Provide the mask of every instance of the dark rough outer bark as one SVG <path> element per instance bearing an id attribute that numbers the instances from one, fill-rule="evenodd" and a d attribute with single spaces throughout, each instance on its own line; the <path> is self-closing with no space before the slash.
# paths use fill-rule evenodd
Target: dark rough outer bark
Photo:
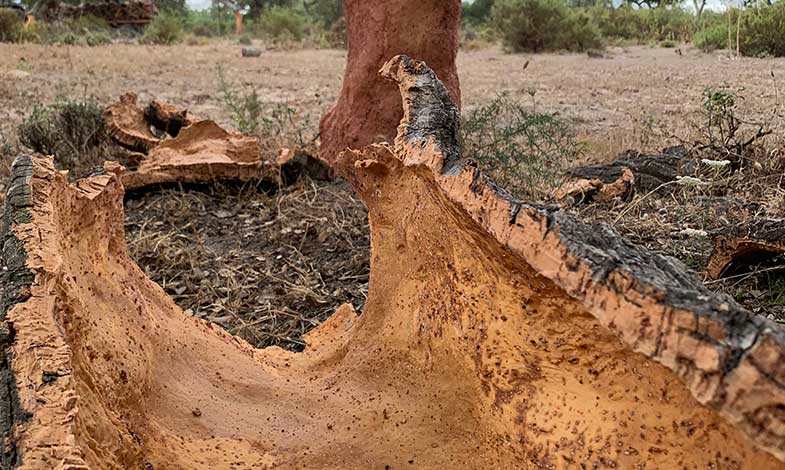
<path id="1" fill-rule="evenodd" d="M 729 271 L 769 260 L 778 255 L 785 253 L 785 219 L 775 219 L 768 218 L 747 220 L 738 224 L 726 227 L 717 231 L 713 235 L 714 248 L 707 267 L 707 273 L 710 277 L 717 278 Z"/>
<path id="2" fill-rule="evenodd" d="M 588 179 L 597 179 L 607 184 L 612 183 L 620 177 L 625 167 L 631 169 L 634 175 L 634 188 L 639 191 L 650 191 L 665 183 L 675 180 L 678 175 L 683 174 L 681 171 L 686 163 L 686 151 L 684 147 L 679 146 L 664 149 L 660 154 L 647 154 L 635 151 L 629 150 L 619 155 L 617 159 L 608 163 L 601 163 L 583 166 L 572 169 L 568 173 L 570 177 Z"/>
<path id="3" fill-rule="evenodd" d="M 0 277 L 0 284 L 2 288 L 2 306 L 0 312 L 0 347 L 3 351 L 0 355 L 0 470 L 10 470 L 20 464 L 15 448 L 12 434 L 15 423 L 29 419 L 29 413 L 22 409 L 19 402 L 16 383 L 11 363 L 11 346 L 14 340 L 14 332 L 6 317 L 8 310 L 14 305 L 28 299 L 30 295 L 30 286 L 34 279 L 34 275 L 26 266 L 27 257 L 22 243 L 13 232 L 14 225 L 28 222 L 30 217 L 29 209 L 33 204 L 29 183 L 32 170 L 32 164 L 29 157 L 23 156 L 16 159 L 12 165 L 11 183 L 7 192 L 2 224 L 2 233 L 3 245 L 2 256 L 4 269 Z"/>
<path id="4" fill-rule="evenodd" d="M 341 94 L 336 104 L 323 118 L 320 126 L 321 146 L 321 158 L 333 164 L 339 153 L 347 148 L 359 149 L 376 141 L 385 140 L 392 143 L 402 115 L 400 95 L 395 87 L 380 77 L 377 71 L 393 56 L 404 54 L 425 60 L 446 86 L 453 101 L 460 106 L 460 89 L 455 60 L 458 48 L 461 2 L 457 0 L 391 0 L 385 1 L 343 0 L 347 27 L 348 56 Z"/>
<path id="5" fill-rule="evenodd" d="M 395 57 L 382 70 L 382 75 L 398 83 L 406 105 L 396 144 L 396 152 L 406 165 L 428 165 L 446 192 L 489 232 L 500 230 L 510 249 L 536 269 L 544 267 L 541 273 L 581 302 L 631 348 L 670 368 L 701 403 L 718 412 L 761 448 L 785 462 L 785 419 L 782 412 L 785 402 L 785 329 L 742 308 L 729 297 L 711 292 L 679 260 L 650 252 L 631 243 L 605 224 L 587 224 L 557 208 L 534 205 L 514 198 L 477 169 L 471 162 L 460 158 L 460 145 L 452 137 L 458 129 L 442 129 L 460 124 L 451 118 L 455 108 L 450 102 L 444 87 L 432 82 L 436 78 L 423 64 L 405 57 Z M 654 179 L 649 185 L 675 177 L 672 163 L 682 160 L 683 152 L 671 149 L 639 166 Z M 501 229 L 491 215 L 493 206 L 506 207 L 508 229 Z M 469 194 L 462 190 L 451 191 L 452 177 L 462 181 L 467 173 L 472 174 Z M 557 252 L 543 262 L 539 252 L 554 241 L 558 239 Z M 426 142 L 439 150 L 441 156 L 418 157 Z M 541 240 L 534 248 L 526 242 L 531 240 Z M 517 239 L 523 241 L 516 248 L 511 241 Z M 624 309 L 614 309 L 612 305 L 624 305 Z M 707 363 L 707 355 L 716 359 Z M 623 316 L 621 325 L 615 322 Z"/>

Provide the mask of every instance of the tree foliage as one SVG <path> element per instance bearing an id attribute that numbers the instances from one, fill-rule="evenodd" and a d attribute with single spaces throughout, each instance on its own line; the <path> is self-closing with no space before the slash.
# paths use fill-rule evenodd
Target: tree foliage
<path id="1" fill-rule="evenodd" d="M 526 51 L 535 52 L 555 50 L 583 51 L 602 47 L 602 39 L 598 29 L 584 9 L 570 8 L 564 0 L 496 0 L 493 6 L 491 23 L 500 34 L 504 45 L 513 52 L 521 52 Z"/>
<path id="2" fill-rule="evenodd" d="M 337 22 L 343 17 L 343 4 L 342 0 L 303 0 L 303 6 L 306 14 L 315 20 L 321 23 L 325 28 L 329 28 Z"/>
<path id="3" fill-rule="evenodd" d="M 465 21 L 472 24 L 481 24 L 486 22 L 490 16 L 493 8 L 494 0 L 475 0 L 472 2 L 468 2 L 464 1 L 462 4 L 462 16 Z"/>

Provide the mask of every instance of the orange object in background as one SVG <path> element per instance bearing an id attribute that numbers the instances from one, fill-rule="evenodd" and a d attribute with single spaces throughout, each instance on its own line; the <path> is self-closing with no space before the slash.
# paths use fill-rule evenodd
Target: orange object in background
<path id="1" fill-rule="evenodd" d="M 240 11 L 236 11 L 234 12 L 236 28 L 235 34 L 239 37 L 242 33 L 242 15 Z"/>

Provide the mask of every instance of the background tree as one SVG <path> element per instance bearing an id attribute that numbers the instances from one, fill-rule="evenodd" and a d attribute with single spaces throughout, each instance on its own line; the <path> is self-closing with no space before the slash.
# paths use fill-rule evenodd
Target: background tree
<path id="1" fill-rule="evenodd" d="M 343 4 L 342 0 L 303 0 L 303 6 L 307 15 L 317 21 L 321 22 L 324 26 L 328 28 L 337 22 L 343 15 Z"/>
<path id="2" fill-rule="evenodd" d="M 676 6 L 680 4 L 683 0 L 624 0 L 629 4 L 634 5 L 640 8 L 647 7 L 645 8 L 654 9 L 662 7 L 667 7 Z"/>
<path id="3" fill-rule="evenodd" d="M 264 11 L 273 7 L 292 7 L 294 2 L 291 0 L 236 0 L 239 5 L 247 8 L 247 13 L 246 17 L 252 19 L 256 19 L 260 17 Z"/>
<path id="4" fill-rule="evenodd" d="M 700 19 L 701 16 L 705 7 L 706 3 L 707 0 L 692 0 L 695 12 L 697 19 Z"/>
<path id="5" fill-rule="evenodd" d="M 155 4 L 159 11 L 168 11 L 178 13 L 185 13 L 187 6 L 185 0 L 155 0 Z"/>
<path id="6" fill-rule="evenodd" d="M 490 16 L 494 4 L 494 0 L 475 0 L 472 2 L 462 2 L 462 16 L 465 21 L 474 24 L 480 24 L 485 22 Z"/>

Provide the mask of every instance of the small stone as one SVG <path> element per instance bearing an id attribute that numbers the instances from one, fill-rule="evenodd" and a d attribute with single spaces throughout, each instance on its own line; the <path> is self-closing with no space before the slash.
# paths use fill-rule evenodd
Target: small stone
<path id="1" fill-rule="evenodd" d="M 25 71 L 16 69 L 17 70 L 12 70 L 6 73 L 6 76 L 11 79 L 20 80 L 27 79 L 30 75 L 31 74 Z"/>
<path id="2" fill-rule="evenodd" d="M 261 49 L 253 47 L 243 47 L 241 53 L 242 53 L 242 57 L 259 57 L 262 53 Z"/>

